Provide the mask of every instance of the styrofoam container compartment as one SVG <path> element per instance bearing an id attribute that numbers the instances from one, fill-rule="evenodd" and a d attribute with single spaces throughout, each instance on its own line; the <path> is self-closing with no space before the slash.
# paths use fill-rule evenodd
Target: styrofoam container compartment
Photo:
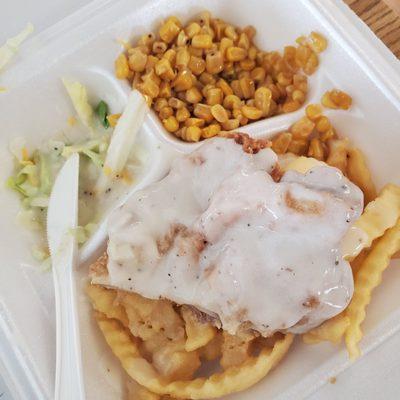
<path id="1" fill-rule="evenodd" d="M 348 137 L 365 152 L 378 187 L 388 182 L 400 183 L 400 66 L 396 59 L 372 33 L 342 2 L 333 0 L 148 0 L 97 0 L 24 44 L 19 58 L 2 76 L 2 83 L 9 91 L 0 95 L 0 180 L 4 181 L 11 171 L 12 164 L 7 144 L 16 136 L 25 136 L 34 144 L 67 128 L 67 118 L 74 112 L 59 78 L 65 76 L 77 79 L 87 85 L 94 100 L 102 98 L 110 104 L 112 112 L 121 112 L 129 90 L 128 85 L 114 77 L 113 62 L 122 49 L 116 39 L 127 39 L 149 31 L 168 15 L 174 14 L 185 20 L 205 9 L 237 26 L 254 25 L 257 29 L 256 43 L 262 48 L 273 50 L 293 43 L 297 37 L 315 30 L 324 34 L 329 40 L 329 47 L 321 56 L 319 70 L 310 77 L 307 103 L 318 102 L 325 91 L 336 87 L 352 95 L 354 104 L 350 111 L 327 111 L 339 133 Z M 1 186 L 0 191 L 0 371 L 17 399 L 53 399 L 55 355 L 55 323 L 51 272 L 41 272 L 31 259 L 28 234 L 17 225 L 15 219 L 19 206 L 16 196 Z M 302 399 L 350 364 L 344 348 L 325 344 L 310 346 L 297 341 L 279 366 L 265 379 L 247 391 L 227 397 L 231 399 Z M 87 399 L 123 399 L 125 375 L 105 344 L 92 318 L 83 288 L 86 280 L 87 266 L 82 265 L 77 274 L 84 370 Z M 362 351 L 368 352 L 400 328 L 400 268 L 390 268 L 385 272 L 383 282 L 374 293 L 363 328 Z M 150 153 L 148 165 L 156 171 L 150 178 L 144 173 L 144 179 L 152 180 L 167 170 L 170 159 L 164 156 L 164 148 L 174 149 L 171 154 L 190 151 L 197 145 L 181 144 L 165 133 L 153 113 L 147 119 L 138 139 L 145 147 L 160 140 L 163 148 Z M 242 130 L 256 136 L 268 136 L 287 128 L 304 113 L 304 107 L 296 112 L 252 124 Z"/>

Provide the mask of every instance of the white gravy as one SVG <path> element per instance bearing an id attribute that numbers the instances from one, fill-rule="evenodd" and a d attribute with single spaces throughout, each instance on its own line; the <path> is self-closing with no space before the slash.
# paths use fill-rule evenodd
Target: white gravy
<path id="1" fill-rule="evenodd" d="M 339 313 L 346 307 L 353 294 L 353 279 L 350 265 L 342 258 L 341 241 L 351 224 L 361 215 L 363 200 L 362 192 L 336 169 L 328 166 L 316 166 L 304 174 L 294 171 L 287 171 L 278 183 L 270 175 L 277 163 L 277 156 L 271 149 L 264 149 L 253 155 L 244 152 L 241 146 L 231 139 L 215 138 L 207 141 L 190 155 L 175 160 L 169 174 L 162 180 L 136 193 L 128 202 L 113 213 L 109 221 L 108 268 L 107 284 L 124 290 L 133 291 L 149 298 L 167 298 L 179 304 L 188 304 L 219 318 L 223 328 L 234 334 L 242 324 L 250 325 L 266 336 L 278 331 L 304 332 Z"/>

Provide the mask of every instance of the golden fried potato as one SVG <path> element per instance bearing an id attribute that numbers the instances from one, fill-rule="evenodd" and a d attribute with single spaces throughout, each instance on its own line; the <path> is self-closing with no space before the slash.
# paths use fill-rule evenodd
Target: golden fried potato
<path id="1" fill-rule="evenodd" d="M 116 290 L 111 289 L 107 289 L 101 286 L 95 285 L 88 285 L 86 291 L 90 299 L 95 310 L 97 310 L 105 314 L 110 318 L 114 318 L 122 322 L 123 326 L 128 326 L 129 323 L 127 315 L 123 306 L 120 305 L 117 298 L 118 294 Z"/>
<path id="2" fill-rule="evenodd" d="M 303 341 L 308 344 L 314 344 L 318 343 L 322 341 L 329 341 L 335 344 L 340 342 L 346 330 L 350 323 L 349 318 L 343 313 L 342 313 L 324 322 L 317 327 L 312 329 L 308 332 L 302 335 Z"/>
<path id="3" fill-rule="evenodd" d="M 136 293 L 121 293 L 121 304 L 124 306 L 129 319 L 129 325 L 133 335 L 141 338 L 144 340 L 151 338 L 156 333 L 162 333 L 167 339 L 178 340 L 184 338 L 185 333 L 183 321 L 173 307 L 172 303 L 166 300 L 155 300 L 147 299 L 137 294 Z"/>
<path id="4" fill-rule="evenodd" d="M 153 354 L 152 363 L 159 373 L 170 381 L 179 380 L 187 380 L 191 379 L 196 370 L 200 367 L 200 359 L 197 351 L 188 352 L 183 349 L 180 349 L 172 343 L 163 347 Z"/>
<path id="5" fill-rule="evenodd" d="M 222 346 L 223 338 L 222 333 L 221 331 L 217 331 L 217 332 L 213 339 L 210 341 L 204 346 L 199 349 L 200 357 L 205 360 L 210 361 L 214 360 L 220 357 L 222 353 Z"/>
<path id="6" fill-rule="evenodd" d="M 283 357 L 291 346 L 293 339 L 293 335 L 289 334 L 276 342 L 273 348 L 264 348 L 257 357 L 250 357 L 239 367 L 232 367 L 222 373 L 215 374 L 208 378 L 199 378 L 189 381 L 176 381 L 168 383 L 156 370 L 151 364 L 140 355 L 139 344 L 119 322 L 109 318 L 104 314 L 96 312 L 95 316 L 101 330 L 108 344 L 121 363 L 126 372 L 135 380 L 150 391 L 162 395 L 169 395 L 179 399 L 209 399 L 218 397 L 243 390 L 253 385 L 263 378 Z"/>
<path id="7" fill-rule="evenodd" d="M 249 358 L 250 354 L 250 348 L 251 340 L 246 340 L 235 335 L 231 335 L 224 331 L 222 335 L 223 335 L 222 349 L 222 355 L 220 363 L 224 370 L 228 369 L 229 367 L 241 365 Z"/>
<path id="8" fill-rule="evenodd" d="M 181 315 L 185 322 L 185 328 L 187 339 L 186 338 L 185 351 L 193 351 L 199 348 L 204 346 L 208 343 L 215 337 L 216 333 L 216 328 L 208 321 L 200 321 L 198 315 L 196 315 L 191 307 L 183 305 L 180 309 Z"/>
<path id="9" fill-rule="evenodd" d="M 391 258 L 396 252 L 400 250 L 400 219 L 393 228 L 388 229 L 383 236 L 378 240 L 361 265 L 355 279 L 355 284 L 353 297 L 346 311 L 346 315 L 350 318 L 350 323 L 345 335 L 345 341 L 351 358 L 357 358 L 360 354 L 360 350 L 358 344 L 363 335 L 360 326 L 364 320 L 366 314 L 365 310 L 371 299 L 372 292 L 381 282 L 383 272 L 389 264 Z"/>

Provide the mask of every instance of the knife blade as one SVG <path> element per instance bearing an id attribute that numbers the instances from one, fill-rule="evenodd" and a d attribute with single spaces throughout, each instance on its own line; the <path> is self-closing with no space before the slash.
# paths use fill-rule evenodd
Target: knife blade
<path id="1" fill-rule="evenodd" d="M 50 198 L 47 217 L 47 234 L 52 266 L 55 294 L 56 318 L 56 357 L 55 400 L 81 400 L 85 398 L 83 381 L 79 332 L 75 294 L 75 283 L 73 277 L 73 271 L 76 261 L 77 245 L 76 240 L 71 231 L 77 227 L 78 217 L 79 164 L 79 154 L 73 154 L 64 164 L 55 181 Z"/>

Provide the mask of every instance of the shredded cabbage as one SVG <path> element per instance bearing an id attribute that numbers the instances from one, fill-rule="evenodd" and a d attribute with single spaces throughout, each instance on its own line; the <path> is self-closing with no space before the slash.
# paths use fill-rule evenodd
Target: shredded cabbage
<path id="1" fill-rule="evenodd" d="M 7 40 L 5 44 L 0 47 L 0 70 L 4 68 L 11 60 L 18 50 L 23 41 L 25 41 L 29 35 L 33 32 L 34 28 L 32 24 L 28 23 L 24 29 L 20 33 L 13 37 Z"/>
<path id="2" fill-rule="evenodd" d="M 133 90 L 130 95 L 126 106 L 121 116 L 118 121 L 111 139 L 106 158 L 104 170 L 106 175 L 110 174 L 114 176 L 122 171 L 129 157 L 138 132 L 142 125 L 148 110 L 146 102 L 142 94 L 136 90 Z"/>
<path id="3" fill-rule="evenodd" d="M 86 242 L 88 239 L 94 232 L 98 225 L 94 223 L 90 223 L 84 226 L 78 226 L 74 229 L 71 229 L 70 232 L 75 238 L 78 244 L 82 244 Z"/>
<path id="4" fill-rule="evenodd" d="M 63 77 L 62 81 L 69 95 L 73 105 L 82 123 L 91 131 L 93 130 L 93 110 L 88 100 L 88 96 L 86 88 L 80 82 L 67 79 Z"/>
<path id="5" fill-rule="evenodd" d="M 103 173 L 106 157 L 115 171 L 123 171 L 131 178 L 146 158 L 145 152 L 139 147 L 132 149 L 136 134 L 141 125 L 147 109 L 145 102 L 141 94 L 135 93 L 131 95 L 126 108 L 115 130 L 111 143 L 113 148 L 109 150 L 110 145 L 111 129 L 106 130 L 104 123 L 108 110 L 106 103 L 101 101 L 102 106 L 97 108 L 97 114 L 100 119 L 99 123 L 94 124 L 92 108 L 89 103 L 86 88 L 80 83 L 63 79 L 64 84 L 70 96 L 76 111 L 84 125 L 90 128 L 90 132 L 84 132 L 75 140 L 69 139 L 65 134 L 65 141 L 51 139 L 36 149 L 28 149 L 25 139 L 16 137 L 10 144 L 10 152 L 14 155 L 15 166 L 13 175 L 6 180 L 6 186 L 20 194 L 22 208 L 17 217 L 18 221 L 25 227 L 40 232 L 45 239 L 45 227 L 49 200 L 54 181 L 65 160 L 75 153 L 81 154 L 79 190 L 79 226 L 71 232 L 76 238 L 79 244 L 84 243 L 93 233 L 97 228 L 97 223 L 107 209 L 126 188 L 116 181 L 112 185 L 107 181 L 107 191 L 102 192 L 96 191 L 100 176 L 108 180 Z M 40 261 L 46 260 L 42 264 L 43 268 L 48 268 L 48 250 L 41 247 L 36 247 L 32 249 L 33 257 Z"/>

